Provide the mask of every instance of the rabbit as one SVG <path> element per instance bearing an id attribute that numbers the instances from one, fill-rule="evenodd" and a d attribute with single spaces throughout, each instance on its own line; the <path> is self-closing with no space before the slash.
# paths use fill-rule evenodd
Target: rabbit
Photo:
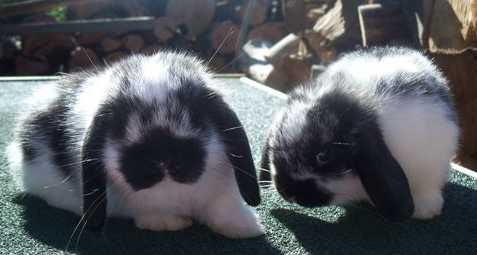
<path id="1" fill-rule="evenodd" d="M 248 238 L 264 234 L 264 230 L 252 206 L 257 206 L 261 200 L 257 176 L 247 136 L 237 116 L 213 87 L 216 82 L 201 62 L 195 57 L 184 53 L 163 51 L 148 57 L 140 55 L 132 56 L 115 64 L 98 70 L 67 75 L 49 87 L 42 87 L 40 94 L 31 98 L 31 109 L 21 118 L 12 146 L 11 165 L 21 170 L 21 182 L 25 192 L 45 200 L 49 205 L 81 215 L 91 231 L 102 230 L 107 217 L 132 218 L 138 228 L 156 231 L 173 231 L 187 228 L 196 221 L 229 238 Z"/>
<path id="2" fill-rule="evenodd" d="M 447 182 L 450 162 L 457 149 L 459 133 L 456 114 L 447 81 L 433 63 L 421 53 L 412 49 L 400 47 L 379 47 L 346 53 L 335 62 L 329 65 L 325 71 L 314 80 L 295 89 L 289 94 L 286 105 L 277 115 L 269 131 L 262 154 L 260 181 L 272 181 L 275 189 L 285 200 L 307 207 L 331 205 L 343 205 L 362 201 L 371 203 L 381 215 L 390 220 L 429 219 L 440 214 L 444 203 L 443 188 Z"/>

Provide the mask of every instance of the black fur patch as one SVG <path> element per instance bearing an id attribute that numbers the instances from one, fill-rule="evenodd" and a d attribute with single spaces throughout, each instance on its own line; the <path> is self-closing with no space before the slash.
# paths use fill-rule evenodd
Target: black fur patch
<path id="1" fill-rule="evenodd" d="M 182 183 L 191 183 L 196 181 L 201 175 L 204 170 L 205 164 L 206 152 L 201 141 L 196 138 L 188 138 L 178 137 L 169 130 L 160 128 L 156 128 L 147 133 L 141 141 L 127 147 L 121 152 L 122 158 L 119 160 L 121 165 L 120 170 L 124 175 L 128 183 L 136 190 L 148 188 L 161 181 L 165 175 L 170 176 L 174 181 Z"/>
<path id="2" fill-rule="evenodd" d="M 370 120 L 356 136 L 358 147 L 356 154 L 354 157 L 355 163 L 355 168 L 367 193 L 380 213 L 390 219 L 397 220 L 410 218 L 414 210 L 414 205 L 407 178 L 399 163 L 393 156 L 385 143 L 379 127 L 376 122 Z"/>
<path id="3" fill-rule="evenodd" d="M 333 196 L 330 192 L 317 186 L 313 179 L 301 180 L 297 180 L 290 178 L 287 174 L 275 175 L 275 181 L 277 189 L 284 199 L 290 201 L 294 201 L 299 204 L 306 207 L 312 207 L 321 206 L 329 204 L 332 200 Z"/>
<path id="4" fill-rule="evenodd" d="M 111 137 L 116 140 L 119 140 L 124 138 L 126 134 L 126 129 L 130 116 L 135 112 L 140 112 L 144 106 L 139 99 L 124 95 L 120 94 L 115 98 L 108 101 L 104 104 L 105 110 L 110 117 L 109 120 L 109 126 Z"/>
<path id="5" fill-rule="evenodd" d="M 36 148 L 33 145 L 33 140 L 35 135 L 35 131 L 33 125 L 32 127 L 31 122 L 26 122 L 28 123 L 23 123 L 23 126 L 21 131 L 19 135 L 20 140 L 20 144 L 24 159 L 24 160 L 29 161 L 33 160 L 34 158 L 38 156 L 38 152 Z"/>
<path id="6" fill-rule="evenodd" d="M 109 131 L 111 120 L 111 115 L 107 107 L 102 107 L 93 120 L 92 124 L 86 134 L 82 149 L 82 158 L 83 212 L 83 216 L 89 220 L 85 223 L 91 230 L 98 231 L 102 228 L 105 222 L 107 205 L 106 194 L 106 170 L 103 160 L 95 160 L 104 158 L 103 152 L 106 140 L 108 129 Z"/>
<path id="7" fill-rule="evenodd" d="M 74 155 L 72 150 L 73 138 L 68 132 L 69 127 L 67 125 L 67 112 L 69 111 L 67 101 L 67 97 L 62 97 L 57 100 L 45 111 L 37 113 L 33 118 L 25 123 L 22 133 L 20 133 L 22 149 L 26 160 L 33 160 L 39 153 L 33 144 L 34 141 L 40 142 L 47 141 L 47 145 L 53 151 L 53 160 L 65 177 L 69 177 L 76 166 Z"/>

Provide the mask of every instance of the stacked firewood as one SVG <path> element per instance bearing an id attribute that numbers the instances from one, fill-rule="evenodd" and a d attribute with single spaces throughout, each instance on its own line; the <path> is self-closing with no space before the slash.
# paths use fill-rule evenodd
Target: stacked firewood
<path id="1" fill-rule="evenodd" d="M 287 90 L 289 81 L 299 81 L 309 77 L 311 62 L 310 54 L 314 56 L 314 62 L 326 62 L 333 58 L 333 50 L 321 47 L 326 38 L 318 32 L 305 35 L 304 30 L 312 31 L 318 20 L 329 10 L 341 0 L 280 1 L 276 0 L 189 0 L 150 1 L 146 0 L 129 1 L 125 0 L 114 1 L 110 0 L 92 1 L 82 0 L 85 4 L 65 4 L 66 21 L 59 21 L 43 13 L 38 13 L 25 15 L 25 9 L 20 9 L 24 18 L 14 24 L 0 25 L 0 34 L 4 34 L 0 43 L 0 74 L 5 75 L 42 75 L 76 71 L 115 62 L 131 54 L 151 54 L 162 49 L 178 49 L 190 51 L 204 59 L 214 71 L 224 73 L 245 72 L 262 82 Z M 102 19 L 133 19 L 147 17 L 139 26 L 122 23 L 116 27 L 112 25 L 105 30 L 85 23 L 73 31 L 68 29 L 67 22 L 86 21 Z M 283 3 L 301 5 L 301 12 L 283 11 L 286 7 L 294 8 Z M 297 28 L 290 24 L 289 20 L 302 22 L 303 26 Z M 57 23 L 61 28 L 50 29 L 46 26 Z M 31 28 L 15 26 L 34 24 L 39 25 Z M 251 44 L 254 52 L 252 57 L 249 51 Z M 63 2 L 46 0 L 36 2 Z"/>

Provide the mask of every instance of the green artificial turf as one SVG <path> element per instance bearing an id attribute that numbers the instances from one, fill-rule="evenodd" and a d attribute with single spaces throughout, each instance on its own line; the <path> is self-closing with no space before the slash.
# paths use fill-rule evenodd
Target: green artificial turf
<path id="1" fill-rule="evenodd" d="M 450 183 L 445 191 L 446 203 L 442 216 L 430 221 L 411 221 L 399 223 L 389 222 L 377 215 L 372 208 L 362 205 L 357 205 L 346 208 L 330 207 L 306 209 L 283 202 L 277 195 L 266 191 L 262 193 L 264 202 L 257 208 L 266 230 L 266 236 L 245 240 L 230 240 L 212 232 L 202 226 L 195 226 L 186 230 L 177 232 L 153 232 L 136 229 L 131 221 L 109 220 L 103 234 L 84 232 L 79 240 L 75 235 L 68 247 L 69 252 L 83 254 L 274 254 L 458 254 L 477 254 L 477 181 L 461 173 L 452 171 Z M 35 87 L 39 87 L 48 81 L 0 81 L 0 254 L 61 254 L 65 248 L 79 218 L 67 212 L 49 207 L 41 201 L 32 197 L 21 195 L 8 173 L 4 153 L 5 147 L 12 137 L 13 118 L 22 108 L 21 102 Z M 254 158 L 258 164 L 265 131 L 271 122 L 273 113 L 284 103 L 284 99 L 273 94 L 241 82 L 234 78 L 221 78 L 224 84 L 222 88 L 228 101 L 237 112 L 245 127 L 251 142 Z"/>

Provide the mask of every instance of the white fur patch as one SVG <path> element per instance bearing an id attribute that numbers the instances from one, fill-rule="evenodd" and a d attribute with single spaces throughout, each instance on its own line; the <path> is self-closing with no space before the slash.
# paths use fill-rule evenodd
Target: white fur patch
<path id="1" fill-rule="evenodd" d="M 139 85 L 133 87 L 132 93 L 148 103 L 161 103 L 165 102 L 168 95 L 170 91 L 175 89 L 180 86 L 179 81 L 174 80 L 170 73 L 169 68 L 166 64 L 161 61 L 153 61 L 153 59 L 145 59 L 141 67 L 141 74 L 138 75 L 138 80 L 136 81 Z"/>
<path id="2" fill-rule="evenodd" d="M 179 105 L 175 103 L 171 103 L 173 104 L 166 106 L 169 108 L 165 110 L 165 106 L 159 109 L 155 114 L 153 122 L 155 126 L 169 128 L 176 136 L 181 137 L 197 137 L 200 132 L 192 128 L 190 124 L 190 117 L 188 112 Z M 171 111 L 176 113 L 180 116 L 178 120 L 173 120 L 166 117 L 166 111 Z"/>
<path id="3" fill-rule="evenodd" d="M 78 94 L 78 99 L 76 103 L 73 107 L 73 114 L 69 120 L 76 126 L 85 130 L 89 128 L 93 119 L 100 107 L 105 101 L 109 96 L 117 92 L 115 86 L 113 86 L 115 81 L 111 76 L 111 70 L 107 70 L 107 71 L 101 74 L 94 76 L 89 77 L 81 86 L 81 89 Z"/>
<path id="4" fill-rule="evenodd" d="M 77 214 L 81 214 L 81 205 L 79 191 L 72 180 L 79 176 L 70 176 L 64 177 L 60 175 L 61 172 L 51 160 L 52 153 L 46 146 L 36 143 L 34 147 L 41 150 L 41 154 L 31 161 L 24 161 L 19 144 L 13 142 L 8 147 L 7 153 L 9 162 L 9 167 L 12 175 L 17 184 L 19 184 L 23 191 L 37 196 L 43 199 L 52 206 L 71 211 Z"/>
<path id="5" fill-rule="evenodd" d="M 415 204 L 416 211 L 436 211 L 427 207 L 442 207 L 442 199 L 432 199 L 435 203 L 427 203 L 428 199 L 422 199 L 422 197 L 441 197 L 441 191 L 447 180 L 450 167 L 450 159 L 456 154 L 459 131 L 456 125 L 446 117 L 448 111 L 445 106 L 430 99 L 419 98 L 405 99 L 400 98 L 392 101 L 388 101 L 380 108 L 379 121 L 385 141 L 393 155 L 397 159 L 404 171 L 408 179 Z"/>
<path id="6" fill-rule="evenodd" d="M 328 190 L 334 195 L 331 204 L 338 205 L 343 205 L 349 202 L 358 201 L 370 201 L 370 200 L 363 186 L 359 177 L 347 174 L 334 180 L 324 181 L 320 181 L 316 184 L 321 187 L 324 187 Z"/>
<path id="7" fill-rule="evenodd" d="M 135 113 L 130 115 L 126 128 L 126 135 L 125 137 L 128 142 L 129 143 L 133 143 L 141 139 L 146 131 L 147 130 L 145 129 L 150 127 L 145 127 L 141 124 L 142 122 L 138 114 Z"/>

